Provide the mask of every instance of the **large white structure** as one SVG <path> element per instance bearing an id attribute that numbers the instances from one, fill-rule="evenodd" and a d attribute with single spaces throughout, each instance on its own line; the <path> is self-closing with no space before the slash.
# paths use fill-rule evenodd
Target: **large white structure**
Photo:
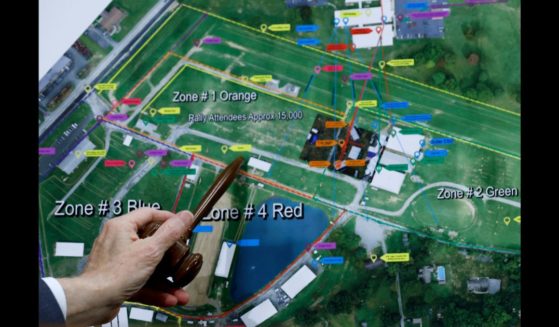
<path id="1" fill-rule="evenodd" d="M 251 157 L 248 162 L 248 166 L 251 167 L 267 172 L 269 171 L 271 167 L 271 163 L 258 159 L 254 157 Z"/>
<path id="2" fill-rule="evenodd" d="M 228 278 L 234 255 L 236 248 L 236 244 L 233 243 L 223 242 L 214 274 L 219 277 Z"/>
<path id="3" fill-rule="evenodd" d="M 385 150 L 383 153 L 379 163 L 384 166 L 395 165 L 401 165 L 405 164 L 408 165 L 408 170 L 407 168 L 406 172 L 411 172 L 413 167 L 410 162 L 410 159 L 400 154 L 394 153 L 390 151 Z"/>
<path id="4" fill-rule="evenodd" d="M 423 135 L 415 134 L 405 135 L 400 133 L 401 128 L 394 127 L 394 130 L 396 130 L 396 134 L 394 136 L 390 135 L 386 145 L 386 148 L 394 152 L 401 153 L 409 157 L 413 157 L 415 153 L 419 151 L 421 147 L 421 142 L 425 140 L 425 138 Z"/>
<path id="5" fill-rule="evenodd" d="M 370 184 L 373 187 L 387 191 L 395 194 L 399 194 L 401 187 L 403 184 L 406 174 L 396 171 L 392 171 L 387 169 L 383 169 L 379 172 L 376 172 Z"/>
<path id="6" fill-rule="evenodd" d="M 198 179 L 201 171 L 200 164 L 197 162 L 195 162 L 191 164 L 190 169 L 194 169 L 196 173 L 187 175 L 187 181 L 194 184 Z"/>
<path id="7" fill-rule="evenodd" d="M 304 265 L 294 274 L 283 284 L 282 283 L 281 289 L 292 299 L 302 290 L 316 278 L 316 274 L 315 274 L 305 265 Z"/>
<path id="8" fill-rule="evenodd" d="M 119 312 L 117 316 L 110 322 L 101 325 L 101 327 L 127 327 L 129 326 L 128 322 L 127 309 L 126 307 L 121 307 Z"/>
<path id="9" fill-rule="evenodd" d="M 277 313 L 277 310 L 269 299 L 267 299 L 240 317 L 242 321 L 247 327 L 253 327 L 257 326 Z"/>
<path id="10" fill-rule="evenodd" d="M 84 154 L 86 150 L 91 150 L 95 149 L 95 145 L 89 139 L 87 136 L 85 139 L 81 141 L 75 149 L 65 157 L 63 161 L 60 163 L 58 167 L 67 174 L 70 175 L 86 158 Z"/>
<path id="11" fill-rule="evenodd" d="M 130 135 L 126 135 L 124 141 L 123 140 L 123 145 L 128 146 L 126 147 L 130 146 L 131 143 L 133 139 L 134 138 Z"/>
<path id="12" fill-rule="evenodd" d="M 148 322 L 152 323 L 153 319 L 154 312 L 155 311 L 146 309 L 132 307 L 130 313 L 129 318 L 134 320 L 138 320 Z"/>
<path id="13" fill-rule="evenodd" d="M 372 1 L 348 0 L 344 3 L 347 5 L 352 5 L 357 3 L 359 8 L 351 9 L 336 10 L 334 14 L 338 28 L 360 28 L 369 27 L 373 32 L 366 34 L 361 34 L 351 35 L 356 48 L 371 48 L 379 46 L 389 46 L 393 45 L 393 40 L 395 36 L 394 25 L 394 0 L 381 0 L 381 7 L 363 8 L 361 3 Z"/>
<path id="14" fill-rule="evenodd" d="M 84 243 L 64 242 L 56 242 L 55 247 L 55 256 L 68 257 L 83 257 L 84 253 Z"/>

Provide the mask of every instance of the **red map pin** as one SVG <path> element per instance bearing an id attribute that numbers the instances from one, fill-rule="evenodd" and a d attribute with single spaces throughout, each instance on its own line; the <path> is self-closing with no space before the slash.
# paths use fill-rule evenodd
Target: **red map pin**
<path id="1" fill-rule="evenodd" d="M 136 163 L 134 160 L 129 160 L 128 162 L 128 166 L 132 169 L 133 169 Z"/>
<path id="2" fill-rule="evenodd" d="M 381 26 L 377 26 L 376 29 L 376 31 L 379 35 L 381 33 L 382 29 L 382 27 Z"/>

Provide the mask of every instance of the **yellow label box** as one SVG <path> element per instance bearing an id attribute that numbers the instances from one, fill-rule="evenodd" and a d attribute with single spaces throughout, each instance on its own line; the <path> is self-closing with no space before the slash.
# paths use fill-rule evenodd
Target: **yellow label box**
<path id="1" fill-rule="evenodd" d="M 179 148 L 183 151 L 190 152 L 200 152 L 202 150 L 202 146 L 200 145 L 184 145 L 186 146 L 182 146 Z"/>
<path id="2" fill-rule="evenodd" d="M 86 157 L 105 157 L 107 153 L 107 150 L 86 150 L 84 153 Z"/>
<path id="3" fill-rule="evenodd" d="M 383 260 L 385 262 L 408 262 L 410 259 L 409 253 L 388 253 L 381 256 L 381 260 Z"/>

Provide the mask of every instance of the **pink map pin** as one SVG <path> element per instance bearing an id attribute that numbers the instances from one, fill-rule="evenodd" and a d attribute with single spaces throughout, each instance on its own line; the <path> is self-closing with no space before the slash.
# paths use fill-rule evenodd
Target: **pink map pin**
<path id="1" fill-rule="evenodd" d="M 378 26 L 376 27 L 376 31 L 379 35 L 381 33 L 382 29 L 382 27 Z"/>
<path id="2" fill-rule="evenodd" d="M 316 75 L 317 74 L 321 72 L 321 67 L 317 65 L 317 66 L 314 67 L 314 71 Z"/>
<path id="3" fill-rule="evenodd" d="M 133 169 L 136 163 L 134 160 L 129 160 L 128 162 L 128 166 L 132 169 Z"/>

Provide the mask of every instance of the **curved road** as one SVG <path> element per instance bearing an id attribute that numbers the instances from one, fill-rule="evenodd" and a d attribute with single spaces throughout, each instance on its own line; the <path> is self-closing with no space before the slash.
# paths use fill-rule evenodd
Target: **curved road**
<path id="1" fill-rule="evenodd" d="M 421 188 L 414 193 L 405 201 L 403 206 L 399 210 L 391 211 L 374 207 L 360 206 L 360 208 L 365 210 L 383 214 L 389 216 L 401 216 L 409 206 L 415 199 L 418 196 L 423 192 L 427 190 L 432 188 L 443 187 L 448 187 L 467 192 L 469 188 L 463 185 L 450 182 L 435 182 L 427 185 Z M 491 198 L 484 195 L 483 198 L 485 200 L 491 200 L 503 203 L 519 208 L 521 206 L 520 202 L 513 201 L 505 198 Z"/>

